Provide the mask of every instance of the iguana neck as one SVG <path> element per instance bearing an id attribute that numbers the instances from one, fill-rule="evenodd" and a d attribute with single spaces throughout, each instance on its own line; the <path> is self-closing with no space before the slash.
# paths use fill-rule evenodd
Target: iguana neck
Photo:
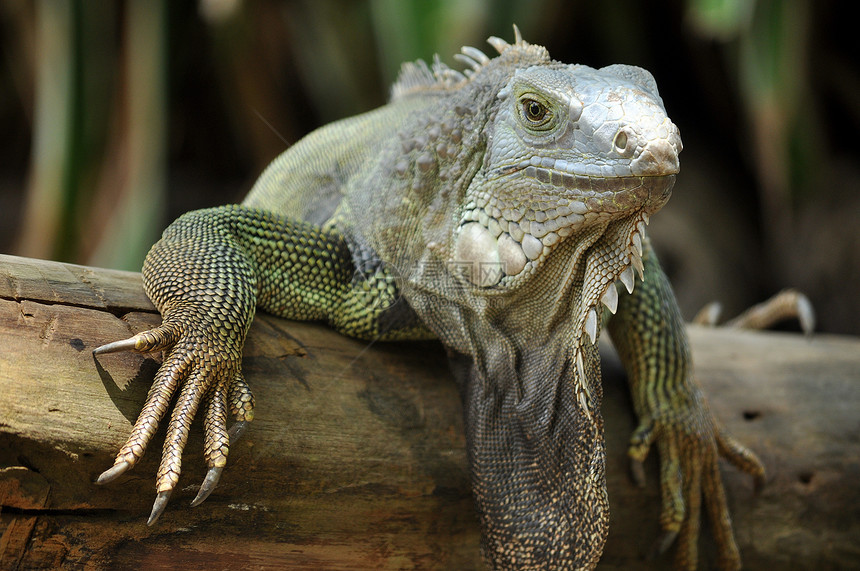
<path id="1" fill-rule="evenodd" d="M 484 554 L 490 568 L 529 568 L 532 564 L 546 568 L 573 568 L 592 567 L 598 560 L 608 532 L 608 502 L 606 493 L 603 423 L 599 408 L 601 397 L 597 352 L 593 344 L 582 347 L 586 375 L 595 382 L 590 383 L 593 410 L 589 413 L 584 412 L 571 388 L 579 374 L 574 348 L 559 343 L 538 352 L 497 351 L 480 360 L 461 355 L 452 356 L 452 365 L 461 380 L 467 441 L 476 505 L 481 519 Z M 522 391 L 504 389 L 519 385 Z"/>

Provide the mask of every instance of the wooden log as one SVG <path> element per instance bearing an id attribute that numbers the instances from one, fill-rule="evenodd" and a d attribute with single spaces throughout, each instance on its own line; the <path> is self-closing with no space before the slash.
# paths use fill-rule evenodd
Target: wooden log
<path id="1" fill-rule="evenodd" d="M 472 505 L 457 392 L 447 372 L 444 353 L 436 343 L 369 344 L 343 337 L 323 326 L 259 315 L 249 333 L 243 368 L 257 399 L 256 417 L 246 435 L 231 450 L 228 467 L 212 497 L 196 509 L 187 507 L 204 475 L 200 427 L 196 425 L 187 447 L 180 486 L 160 522 L 151 528 L 144 524 L 154 496 L 154 478 L 163 439 L 155 441 L 142 463 L 116 483 L 102 488 L 92 483 L 126 439 L 158 364 L 158 358 L 127 353 L 92 357 L 91 348 L 158 324 L 159 318 L 141 290 L 139 275 L 0 255 L 0 568 L 67 567 L 111 568 L 140 567 L 335 569 L 480 569 L 479 532 Z M 737 438 L 759 452 L 769 469 L 768 487 L 754 496 L 751 481 L 726 465 L 723 472 L 739 545 L 747 568 L 847 568 L 860 564 L 860 424 L 860 340 L 821 335 L 808 340 L 796 335 L 692 328 L 695 361 L 715 414 Z M 671 556 L 647 563 L 641 560 L 658 534 L 659 498 L 655 458 L 648 459 L 648 486 L 643 490 L 632 485 L 627 474 L 626 443 L 634 423 L 620 368 L 611 356 L 605 360 L 608 479 L 612 514 L 611 535 L 600 569 L 670 568 Z M 710 568 L 714 548 L 703 525 L 702 568 Z"/>

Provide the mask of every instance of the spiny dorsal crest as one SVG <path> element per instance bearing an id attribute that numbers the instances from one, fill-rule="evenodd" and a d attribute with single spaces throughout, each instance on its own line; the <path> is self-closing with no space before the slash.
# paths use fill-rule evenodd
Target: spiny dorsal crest
<path id="1" fill-rule="evenodd" d="M 458 89 L 468 82 L 480 71 L 491 65 L 518 67 L 524 64 L 548 63 L 550 59 L 547 49 L 542 46 L 527 43 L 522 39 L 519 29 L 514 25 L 515 42 L 511 44 L 500 38 L 493 36 L 486 41 L 500 54 L 497 58 L 490 58 L 477 48 L 467 46 L 461 47 L 461 52 L 452 56 L 458 61 L 466 65 L 467 69 L 460 71 L 453 69 L 442 63 L 438 55 L 434 56 L 432 68 L 422 60 L 403 64 L 397 80 L 392 87 L 391 101 L 413 94 L 432 91 L 444 91 Z"/>

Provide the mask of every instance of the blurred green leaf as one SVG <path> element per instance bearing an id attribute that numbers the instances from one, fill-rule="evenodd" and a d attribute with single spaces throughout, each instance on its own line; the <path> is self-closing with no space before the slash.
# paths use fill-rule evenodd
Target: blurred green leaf
<path id="1" fill-rule="evenodd" d="M 749 24 L 756 3 L 755 0 L 688 0 L 688 18 L 693 25 L 702 35 L 719 39 L 725 41 L 737 37 Z"/>
<path id="2" fill-rule="evenodd" d="M 68 254 L 69 230 L 69 212 L 76 185 L 74 152 L 78 147 L 76 138 L 79 133 L 76 110 L 80 98 L 78 66 L 79 46 L 76 40 L 78 36 L 80 2 L 66 2 L 54 0 L 42 0 L 37 4 L 36 59 L 37 64 L 34 115 L 34 130 L 30 179 L 25 212 L 23 230 L 18 246 L 19 253 L 29 256 L 47 258 L 63 258 Z"/>
<path id="3" fill-rule="evenodd" d="M 167 0 L 129 0 L 126 6 L 124 59 L 126 95 L 126 105 L 122 108 L 125 130 L 119 140 L 115 139 L 112 144 L 120 148 L 115 158 L 122 161 L 121 172 L 109 171 L 106 175 L 115 188 L 103 188 L 104 192 L 113 195 L 113 203 L 107 212 L 101 211 L 106 223 L 102 236 L 89 259 L 89 263 L 106 267 L 133 270 L 139 269 L 151 245 L 157 240 L 164 217 L 166 182 L 166 147 L 167 125 L 166 84 L 167 56 Z M 100 209 L 92 209 L 94 214 L 100 213 Z"/>

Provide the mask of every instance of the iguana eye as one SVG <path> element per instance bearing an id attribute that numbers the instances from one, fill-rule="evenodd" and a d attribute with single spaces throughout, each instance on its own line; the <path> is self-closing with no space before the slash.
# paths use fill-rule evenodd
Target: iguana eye
<path id="1" fill-rule="evenodd" d="M 555 115 L 551 106 L 542 97 L 532 93 L 524 93 L 518 98 L 519 113 L 521 124 L 529 131 L 536 132 L 543 132 L 551 130 L 556 124 Z"/>
<path id="2" fill-rule="evenodd" d="M 548 113 L 546 106 L 535 100 L 531 99 L 523 99 L 522 104 L 523 114 L 528 121 L 536 125 L 542 124 Z"/>

